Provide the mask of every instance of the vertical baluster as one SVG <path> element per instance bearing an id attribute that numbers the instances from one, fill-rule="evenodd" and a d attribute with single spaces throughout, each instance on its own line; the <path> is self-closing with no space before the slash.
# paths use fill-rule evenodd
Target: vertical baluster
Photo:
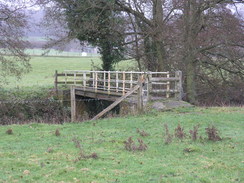
<path id="1" fill-rule="evenodd" d="M 83 88 L 85 91 L 86 85 L 86 72 L 83 72 Z"/>
<path id="2" fill-rule="evenodd" d="M 95 92 L 97 92 L 98 80 L 98 74 L 99 73 L 95 72 Z"/>
<path id="3" fill-rule="evenodd" d="M 123 71 L 123 79 L 122 83 L 123 81 L 123 85 L 122 89 L 123 95 L 125 94 L 125 71 Z"/>
<path id="4" fill-rule="evenodd" d="M 108 71 L 108 94 L 110 94 L 110 83 L 111 85 L 110 81 L 111 77 L 110 79 L 111 75 L 110 71 Z"/>
<path id="5" fill-rule="evenodd" d="M 76 86 L 76 75 L 77 73 L 75 71 L 74 76 L 74 83 Z"/>
<path id="6" fill-rule="evenodd" d="M 130 88 L 134 87 L 133 86 L 133 74 L 131 70 L 130 77 Z"/>
<path id="7" fill-rule="evenodd" d="M 65 71 L 65 85 L 67 85 L 67 73 Z"/>
<path id="8" fill-rule="evenodd" d="M 94 89 L 95 85 L 95 72 L 93 70 L 92 75 L 92 79 L 93 83 L 92 86 Z"/>
<path id="9" fill-rule="evenodd" d="M 106 90 L 106 71 L 103 72 L 104 76 L 103 74 L 104 86 L 104 90 Z"/>
<path id="10" fill-rule="evenodd" d="M 118 92 L 119 86 L 119 82 L 118 71 L 116 71 L 116 92 Z"/>
<path id="11" fill-rule="evenodd" d="M 169 92 L 170 90 L 170 83 L 171 82 L 167 81 L 167 85 L 166 98 L 169 98 L 170 94 Z M 168 79 L 170 76 L 168 72 L 167 77 Z"/>
<path id="12" fill-rule="evenodd" d="M 148 73 L 147 82 L 147 100 L 150 101 L 151 101 L 151 97 L 152 87 L 152 80 L 151 82 L 152 74 L 150 73 Z"/>

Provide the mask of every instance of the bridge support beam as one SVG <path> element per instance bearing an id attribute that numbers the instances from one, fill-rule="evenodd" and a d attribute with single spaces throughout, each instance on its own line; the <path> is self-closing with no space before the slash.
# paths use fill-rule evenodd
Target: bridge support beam
<path id="1" fill-rule="evenodd" d="M 76 115 L 77 117 L 76 104 L 76 97 L 75 90 L 75 86 L 71 86 L 70 93 L 71 91 L 71 121 L 73 122 L 77 120 Z"/>

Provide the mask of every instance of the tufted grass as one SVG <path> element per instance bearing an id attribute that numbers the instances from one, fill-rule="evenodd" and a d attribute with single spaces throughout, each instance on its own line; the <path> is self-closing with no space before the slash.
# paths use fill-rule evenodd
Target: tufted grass
<path id="1" fill-rule="evenodd" d="M 244 182 L 243 172 L 244 168 L 244 107 L 234 108 L 224 107 L 222 108 L 184 108 L 166 112 L 154 112 L 139 116 L 133 116 L 117 118 L 105 119 L 93 122 L 79 123 L 67 123 L 62 125 L 32 124 L 26 125 L 0 126 L 1 141 L 0 142 L 0 182 L 65 182 L 99 183 L 118 182 L 122 183 L 179 182 L 210 182 L 215 183 Z M 182 125 L 186 133 L 195 125 L 200 124 L 200 129 L 199 133 L 204 139 L 194 142 L 188 138 L 182 141 L 178 140 L 174 138 L 172 144 L 164 145 L 164 123 L 168 124 L 170 132 L 173 133 L 178 124 Z M 124 143 L 131 136 L 135 140 L 140 137 L 149 148 L 143 152 L 129 152 L 124 149 Z M 219 131 L 223 141 L 211 142 L 206 139 L 205 128 L 211 124 L 215 125 Z M 72 140 L 74 138 L 79 140 L 84 153 L 89 154 L 96 152 L 99 159 L 83 159 L 75 161 L 79 156 L 79 151 Z M 144 130 L 151 135 L 142 138 L 136 131 L 137 128 Z M 10 127 L 14 133 L 11 135 L 5 133 Z M 56 137 L 55 133 L 55 129 L 59 129 L 61 135 Z M 191 153 L 183 150 L 187 148 L 192 149 Z"/>

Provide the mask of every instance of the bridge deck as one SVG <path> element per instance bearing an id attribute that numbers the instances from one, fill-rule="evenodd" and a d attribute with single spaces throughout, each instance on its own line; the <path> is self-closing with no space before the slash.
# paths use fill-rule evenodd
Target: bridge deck
<path id="1" fill-rule="evenodd" d="M 95 89 L 91 87 L 87 88 L 89 87 L 83 88 L 84 87 L 75 86 L 75 94 L 78 96 L 80 96 L 92 98 L 96 98 L 102 100 L 114 101 L 119 97 L 123 96 L 123 94 L 118 92 L 112 92 L 108 93 L 107 91 L 99 90 L 95 90 Z"/>

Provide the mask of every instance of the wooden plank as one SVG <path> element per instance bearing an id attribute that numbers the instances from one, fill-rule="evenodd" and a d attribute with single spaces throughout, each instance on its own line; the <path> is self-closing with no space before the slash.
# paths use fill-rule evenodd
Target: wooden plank
<path id="1" fill-rule="evenodd" d="M 106 72 L 104 70 L 103 76 L 104 88 L 105 91 L 106 83 Z"/>
<path id="2" fill-rule="evenodd" d="M 133 72 L 131 70 L 130 77 L 130 88 L 134 87 L 133 86 Z"/>
<path id="3" fill-rule="evenodd" d="M 111 85 L 110 86 L 111 82 L 110 84 L 111 80 L 110 82 L 111 77 L 110 70 L 108 73 L 108 94 L 110 94 L 110 87 Z"/>
<path id="4" fill-rule="evenodd" d="M 86 72 L 83 72 L 83 87 L 85 90 L 86 86 Z"/>
<path id="5" fill-rule="evenodd" d="M 74 76 L 75 73 L 58 73 L 57 75 L 58 77 L 65 76 Z M 80 74 L 76 73 L 76 76 L 82 76 L 82 74 Z"/>
<path id="6" fill-rule="evenodd" d="M 151 93 L 177 93 L 180 91 L 176 90 L 171 90 L 173 89 L 169 90 L 165 89 L 167 90 L 152 90 Z"/>
<path id="7" fill-rule="evenodd" d="M 156 81 L 154 82 L 163 81 L 177 81 L 180 79 L 176 77 L 165 78 L 159 77 L 161 78 L 151 78 L 151 81 L 153 82 Z"/>
<path id="8" fill-rule="evenodd" d="M 98 73 L 95 73 L 95 92 L 97 92 L 98 79 Z"/>
<path id="9" fill-rule="evenodd" d="M 74 73 L 74 83 L 76 86 L 76 73 Z"/>
<path id="10" fill-rule="evenodd" d="M 118 92 L 119 85 L 119 81 L 118 70 L 116 73 L 116 92 Z"/>
<path id="11" fill-rule="evenodd" d="M 95 93 L 95 91 L 93 87 L 87 87 L 85 88 L 87 89 L 83 90 L 83 87 L 77 87 L 76 85 L 76 93 L 78 91 L 84 91 L 88 93 L 88 92 Z M 98 93 L 108 95 L 122 96 L 121 95 L 123 94 L 119 92 L 112 92 L 112 90 L 109 95 L 108 93 L 107 91 L 99 90 L 98 89 Z"/>
<path id="12" fill-rule="evenodd" d="M 92 75 L 92 83 L 93 83 L 92 85 L 94 88 L 95 84 L 95 72 L 93 72 Z"/>
<path id="13" fill-rule="evenodd" d="M 121 97 L 119 98 L 113 103 L 101 112 L 95 116 L 95 117 L 91 119 L 91 121 L 96 120 L 98 119 L 111 110 L 115 107 L 130 95 L 134 93 L 134 92 L 140 88 L 139 84 L 138 86 L 137 84 L 135 87 L 131 89 L 131 90 Z"/>
<path id="14" fill-rule="evenodd" d="M 66 84 L 64 85 L 71 84 L 75 84 L 75 82 L 73 81 L 58 81 L 57 84 Z M 77 81 L 76 84 L 82 84 L 82 81 Z"/>
<path id="15" fill-rule="evenodd" d="M 168 85 L 168 83 L 166 82 L 162 82 L 164 83 L 160 82 L 151 82 L 152 85 Z"/>
<path id="16" fill-rule="evenodd" d="M 65 86 L 67 83 L 67 73 L 65 73 Z"/>
<path id="17" fill-rule="evenodd" d="M 123 72 L 123 80 L 122 78 L 123 82 L 122 85 L 123 83 L 122 89 L 123 87 L 123 96 L 125 93 L 125 72 Z"/>

